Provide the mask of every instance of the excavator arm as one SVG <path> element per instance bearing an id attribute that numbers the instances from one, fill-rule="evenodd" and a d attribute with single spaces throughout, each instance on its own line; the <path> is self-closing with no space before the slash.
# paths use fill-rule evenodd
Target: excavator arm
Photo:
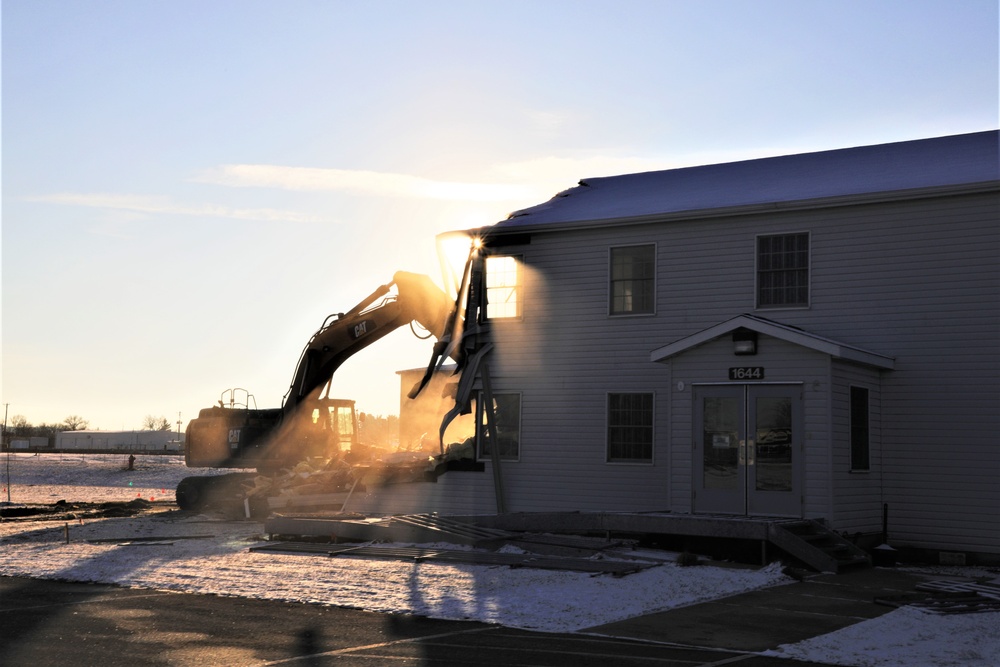
<path id="1" fill-rule="evenodd" d="M 286 413 L 293 411 L 300 403 L 316 398 L 342 364 L 352 356 L 400 327 L 416 321 L 438 339 L 442 339 L 452 308 L 452 300 L 426 276 L 402 271 L 395 274 L 392 282 L 381 286 L 349 312 L 329 317 L 309 341 L 301 356 L 283 406 Z M 396 289 L 396 295 L 389 294 L 394 285 Z"/>
<path id="2" fill-rule="evenodd" d="M 328 316 L 318 331 L 311 337 L 301 355 L 281 408 L 261 409 L 223 404 L 202 410 L 188 425 L 185 447 L 185 463 L 190 467 L 231 468 L 255 468 L 265 475 L 292 468 L 310 458 L 329 459 L 329 466 L 345 465 L 339 454 L 352 451 L 357 443 L 353 401 L 328 397 L 333 376 L 349 358 L 407 323 L 418 322 L 436 339 L 431 360 L 423 379 L 410 392 L 411 399 L 424 388 L 431 376 L 448 357 L 456 361 L 456 374 L 463 375 L 455 408 L 441 424 L 441 435 L 456 413 L 468 411 L 473 382 L 489 346 L 482 344 L 479 317 L 482 261 L 477 244 L 473 245 L 454 301 L 424 275 L 398 271 L 391 282 L 380 286 L 348 312 Z M 197 509 L 217 500 L 241 495 L 249 482 L 255 484 L 261 480 L 248 473 L 232 473 L 215 477 L 193 476 L 180 481 L 175 495 L 180 509 Z M 345 436 L 338 429 L 345 416 L 353 424 L 349 447 L 345 450 Z"/>

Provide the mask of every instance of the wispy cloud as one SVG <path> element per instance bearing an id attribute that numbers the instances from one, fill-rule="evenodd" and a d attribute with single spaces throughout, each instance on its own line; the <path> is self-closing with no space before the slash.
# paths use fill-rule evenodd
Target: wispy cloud
<path id="1" fill-rule="evenodd" d="M 505 183 L 483 183 L 437 180 L 405 174 L 360 170 L 300 167 L 258 164 L 228 164 L 203 172 L 195 179 L 199 182 L 237 187 L 262 187 L 301 191 L 342 191 L 365 195 L 421 198 L 442 200 L 482 202 L 520 200 L 535 194 L 534 189 L 524 185 Z"/>
<path id="2" fill-rule="evenodd" d="M 139 213 L 205 217 L 215 217 L 242 220 L 297 222 L 321 222 L 321 218 L 292 211 L 266 208 L 236 208 L 225 206 L 207 204 L 197 205 L 181 205 L 163 197 L 98 193 L 58 193 L 56 194 L 26 197 L 27 201 L 32 201 L 124 211 Z"/>
<path id="3" fill-rule="evenodd" d="M 483 182 L 439 180 L 394 172 L 254 164 L 226 164 L 200 172 L 193 180 L 201 183 L 231 187 L 282 189 L 290 191 L 343 192 L 368 196 L 432 199 L 446 201 L 489 203 L 506 202 L 521 206 L 544 200 L 586 178 L 674 168 L 699 164 L 784 154 L 778 149 L 762 149 L 741 154 L 716 154 L 680 155 L 670 159 L 606 155 L 548 156 L 490 165 L 479 165 L 479 173 L 484 174 Z M 246 220 L 307 223 L 324 222 L 323 218 L 297 211 L 266 208 L 241 208 L 210 204 L 187 205 L 175 202 L 166 197 L 104 193 L 58 193 L 25 198 L 31 201 L 98 208 L 141 214 L 154 214 Z"/>

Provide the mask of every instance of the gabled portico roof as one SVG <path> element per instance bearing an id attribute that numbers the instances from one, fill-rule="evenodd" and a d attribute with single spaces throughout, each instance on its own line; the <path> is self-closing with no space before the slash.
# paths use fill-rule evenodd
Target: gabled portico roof
<path id="1" fill-rule="evenodd" d="M 686 351 L 731 333 L 742 328 L 827 354 L 834 358 L 869 366 L 884 370 L 892 370 L 894 366 L 894 358 L 869 351 L 807 332 L 801 329 L 749 314 L 743 314 L 662 347 L 656 349 L 651 352 L 650 360 L 654 362 L 665 362 Z"/>

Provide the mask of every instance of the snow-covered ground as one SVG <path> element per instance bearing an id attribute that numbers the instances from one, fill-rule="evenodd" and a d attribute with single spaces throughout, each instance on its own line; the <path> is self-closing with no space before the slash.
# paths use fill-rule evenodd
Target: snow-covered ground
<path id="1" fill-rule="evenodd" d="M 661 565 L 621 578 L 560 571 L 316 556 L 250 553 L 248 547 L 263 542 L 262 524 L 254 521 L 229 521 L 162 511 L 140 516 L 63 521 L 23 520 L 0 522 L 0 575 L 120 584 L 124 586 L 346 606 L 370 611 L 408 613 L 448 619 L 468 619 L 542 631 L 567 632 L 760 588 L 793 583 L 775 565 L 764 568 L 679 567 L 669 553 L 646 551 L 637 555 L 662 559 Z M 941 616 L 906 607 L 812 640 L 780 647 L 768 654 L 843 665 L 874 666 L 903 665 L 936 667 L 945 665 L 1000 666 L 1000 612 Z M 178 456 L 139 456 L 130 472 L 125 456 L 0 454 L 0 500 L 27 504 L 82 501 L 91 502 L 172 499 L 175 484 L 189 473 Z"/>

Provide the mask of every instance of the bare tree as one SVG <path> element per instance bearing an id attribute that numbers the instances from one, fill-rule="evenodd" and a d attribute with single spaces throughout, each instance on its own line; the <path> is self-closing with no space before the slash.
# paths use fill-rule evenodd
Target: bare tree
<path id="1" fill-rule="evenodd" d="M 86 430 L 89 426 L 89 421 L 77 415 L 71 415 L 64 419 L 61 426 L 65 427 L 64 430 L 74 431 L 79 430 Z"/>
<path id="2" fill-rule="evenodd" d="M 160 431 L 168 431 L 172 428 L 170 422 L 164 417 L 155 417 L 152 415 L 147 415 L 143 421 L 143 430 Z"/>
<path id="3" fill-rule="evenodd" d="M 32 426 L 23 415 L 14 415 L 11 419 L 8 429 L 8 431 L 13 437 L 24 436 L 30 436 L 32 431 L 31 432 Z"/>
<path id="4" fill-rule="evenodd" d="M 36 425 L 31 423 L 22 415 L 14 415 L 8 425 L 8 429 L 7 434 L 12 437 L 43 437 L 47 438 L 51 441 L 55 436 L 56 433 L 67 430 L 67 426 L 66 422 L 60 423 L 41 423 Z M 81 419 L 78 417 L 71 417 L 75 425 Z M 87 428 L 87 422 L 83 419 L 81 428 Z"/>

